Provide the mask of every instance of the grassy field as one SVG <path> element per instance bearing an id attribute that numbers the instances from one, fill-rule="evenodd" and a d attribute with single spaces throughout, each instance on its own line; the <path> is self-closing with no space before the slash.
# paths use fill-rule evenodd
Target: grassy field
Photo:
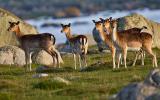
<path id="1" fill-rule="evenodd" d="M 107 53 L 96 53 L 94 54 L 88 54 L 88 58 L 87 59 L 89 67 L 88 67 L 83 71 L 74 70 L 73 68 L 74 64 L 72 58 L 72 56 L 67 55 L 63 56 L 65 63 L 62 68 L 58 69 L 55 69 L 47 72 L 45 72 L 49 74 L 49 77 L 43 78 L 33 78 L 32 76 L 36 74 L 36 71 L 24 73 L 24 68 L 23 68 L 12 66 L 7 66 L 1 65 L 0 68 L 0 100 L 78 100 L 76 99 L 83 100 L 105 99 L 109 96 L 116 93 L 123 87 L 132 82 L 138 82 L 144 80 L 144 79 L 150 70 L 152 70 L 151 58 L 146 55 L 145 63 L 145 67 L 140 65 L 140 59 L 137 63 L 135 67 L 131 67 L 132 62 L 134 57 L 134 53 L 129 53 L 127 60 L 127 63 L 128 67 L 126 70 L 122 64 L 119 70 L 112 70 L 111 54 Z M 53 78 L 58 76 L 70 81 L 71 83 L 72 84 L 68 85 L 53 80 Z M 160 61 L 160 50 L 156 49 L 153 50 L 156 52 L 158 61 Z M 34 65 L 34 69 L 35 68 L 39 65 Z M 160 62 L 157 64 L 160 65 Z"/>

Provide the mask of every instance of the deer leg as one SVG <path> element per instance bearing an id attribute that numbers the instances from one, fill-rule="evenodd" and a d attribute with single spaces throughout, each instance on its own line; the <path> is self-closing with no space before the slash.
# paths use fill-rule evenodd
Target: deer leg
<path id="1" fill-rule="evenodd" d="M 81 62 L 83 61 L 82 56 L 83 55 L 78 54 L 79 61 L 80 69 L 82 69 L 82 65 Z"/>
<path id="2" fill-rule="evenodd" d="M 125 68 L 127 68 L 126 60 L 127 54 L 127 49 L 125 49 L 123 50 L 123 54 L 124 60 Z"/>
<path id="3" fill-rule="evenodd" d="M 116 51 L 113 47 L 111 50 L 112 54 L 112 58 L 113 68 L 114 70 L 116 68 L 115 61 L 115 52 L 116 54 L 115 50 Z"/>
<path id="4" fill-rule="evenodd" d="M 54 53 L 52 49 L 45 49 L 45 51 L 51 55 L 53 60 L 53 66 L 55 67 L 57 64 L 57 56 L 55 59 L 56 54 L 55 51 Z"/>
<path id="5" fill-rule="evenodd" d="M 135 65 L 137 61 L 137 59 L 139 55 L 139 51 L 135 53 L 137 54 L 136 55 L 133 63 L 132 66 L 136 66 Z"/>
<path id="6" fill-rule="evenodd" d="M 28 65 L 30 60 L 29 59 L 29 52 L 27 51 L 25 51 L 25 60 L 26 62 L 25 71 L 29 70 L 28 69 Z"/>
<path id="7" fill-rule="evenodd" d="M 60 68 L 60 64 L 59 60 L 58 55 L 57 53 L 52 51 L 52 56 L 53 54 L 52 58 L 53 57 L 56 63 L 54 64 L 57 65 L 58 63 L 58 68 Z"/>
<path id="8" fill-rule="evenodd" d="M 76 55 L 73 53 L 74 62 L 75 66 L 74 65 L 76 71 Z"/>
<path id="9" fill-rule="evenodd" d="M 86 55 L 87 54 L 82 55 L 84 56 L 84 59 L 85 67 L 87 67 Z"/>
<path id="10" fill-rule="evenodd" d="M 60 63 L 63 63 L 63 61 L 60 54 L 54 47 L 53 45 L 52 48 L 53 49 L 51 49 L 53 53 L 54 56 L 55 54 L 57 62 L 58 64 L 59 69 L 60 67 Z"/>
<path id="11" fill-rule="evenodd" d="M 87 57 L 88 45 L 88 41 L 85 47 L 85 54 L 84 54 L 85 66 L 85 67 L 89 66 L 87 64 Z"/>
<path id="12" fill-rule="evenodd" d="M 155 67 L 158 67 L 157 63 L 157 59 L 155 54 L 154 58 L 155 60 L 154 59 L 155 63 Z"/>
<path id="13" fill-rule="evenodd" d="M 152 59 L 152 63 L 153 67 L 157 67 L 158 66 L 157 63 L 156 55 L 154 54 L 151 48 L 145 50 L 151 55 Z"/>
<path id="14" fill-rule="evenodd" d="M 142 50 L 141 57 L 142 57 L 141 60 L 141 65 L 145 66 L 144 65 L 145 52 Z"/>
<path id="15" fill-rule="evenodd" d="M 30 52 L 29 55 L 29 70 L 31 71 L 32 70 L 31 66 L 32 62 L 31 55 L 32 57 L 32 52 Z"/>
<path id="16" fill-rule="evenodd" d="M 57 60 L 54 56 L 52 56 L 53 60 L 53 64 L 54 62 L 53 66 L 57 66 L 58 61 Z M 59 68 L 61 67 L 59 66 L 58 66 Z"/>
<path id="17" fill-rule="evenodd" d="M 117 54 L 117 65 L 118 63 L 117 67 L 119 68 L 121 59 L 121 53 L 119 51 Z"/>

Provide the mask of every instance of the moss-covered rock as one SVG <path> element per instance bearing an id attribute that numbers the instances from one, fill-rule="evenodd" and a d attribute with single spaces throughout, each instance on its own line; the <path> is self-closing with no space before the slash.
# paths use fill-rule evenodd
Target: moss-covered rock
<path id="1" fill-rule="evenodd" d="M 0 47 L 6 45 L 17 45 L 19 44 L 16 37 L 13 33 L 7 31 L 8 26 L 9 28 L 9 23 L 7 22 L 12 21 L 18 21 L 22 22 L 20 24 L 20 30 L 21 30 L 23 34 L 37 34 L 37 32 L 35 28 L 30 25 L 26 23 L 22 20 L 13 14 L 8 11 L 5 10 L 0 8 Z"/>

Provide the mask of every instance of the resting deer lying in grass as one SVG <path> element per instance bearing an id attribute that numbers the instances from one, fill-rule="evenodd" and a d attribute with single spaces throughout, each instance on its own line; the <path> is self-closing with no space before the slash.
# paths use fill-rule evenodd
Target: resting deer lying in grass
<path id="1" fill-rule="evenodd" d="M 141 56 L 141 65 L 144 65 L 144 60 L 145 54 L 144 50 L 143 50 L 140 48 L 136 49 L 130 49 L 130 51 L 135 51 L 136 55 L 133 63 L 132 66 L 135 66 L 135 64 L 137 60 L 138 56 Z M 111 26 L 110 26 L 112 22 L 112 17 L 111 17 L 107 19 L 104 19 L 100 18 L 100 19 L 103 23 L 104 24 L 104 28 L 106 29 L 108 34 L 111 34 L 112 30 L 111 31 Z M 130 33 L 141 33 L 143 29 L 147 29 L 148 28 L 144 26 L 141 28 L 133 28 L 125 30 L 119 31 L 117 32 L 122 33 L 127 33 L 125 32 Z"/>
<path id="2" fill-rule="evenodd" d="M 83 35 L 79 35 L 74 37 L 71 35 L 71 27 L 70 29 L 71 24 L 69 23 L 70 24 L 66 25 L 61 24 L 62 28 L 61 33 L 65 33 L 67 39 L 68 39 L 70 45 L 70 49 L 71 48 L 74 59 L 75 65 L 75 70 L 76 68 L 76 55 L 78 55 L 79 59 L 80 68 L 82 69 L 82 67 L 81 60 L 82 60 L 84 64 L 83 65 L 83 66 L 87 66 L 86 57 L 87 52 L 88 48 L 88 41 L 87 37 Z"/>
<path id="3" fill-rule="evenodd" d="M 54 35 L 53 35 L 49 33 L 37 34 L 33 35 L 33 34 L 26 35 L 22 35 L 22 34 L 19 27 L 20 22 L 19 21 L 17 22 L 9 22 L 10 27 L 9 25 L 8 31 L 13 32 L 14 32 L 20 43 L 21 47 L 25 52 L 26 68 L 27 66 L 26 70 L 27 69 L 29 64 L 29 69 L 31 72 L 31 56 L 32 52 L 33 52 L 38 49 L 43 49 L 50 54 L 53 58 L 53 63 L 56 63 L 54 64 L 55 66 L 57 62 L 59 67 L 60 67 L 60 63 L 63 63 L 63 59 L 62 61 L 60 54 L 54 49 L 55 39 Z"/>
<path id="4" fill-rule="evenodd" d="M 152 35 L 150 34 L 145 32 L 137 33 L 130 33 L 126 31 L 120 32 L 117 31 L 117 27 L 118 19 L 115 20 L 114 20 L 109 24 L 111 24 L 112 34 L 111 32 L 113 42 L 120 47 L 118 48 L 121 49 L 122 54 L 123 53 L 125 68 L 127 68 L 126 61 L 127 53 L 128 49 L 140 49 L 140 48 L 144 50 L 151 55 L 152 59 L 153 67 L 157 67 L 157 62 L 156 55 L 153 53 L 152 48 L 152 42 L 153 44 Z"/>

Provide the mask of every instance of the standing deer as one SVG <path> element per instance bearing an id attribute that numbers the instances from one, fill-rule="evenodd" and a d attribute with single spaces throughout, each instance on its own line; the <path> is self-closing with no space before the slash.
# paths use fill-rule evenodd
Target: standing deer
<path id="1" fill-rule="evenodd" d="M 26 71 L 28 67 L 29 64 L 29 68 L 30 72 L 32 70 L 31 67 L 31 55 L 35 50 L 39 49 L 43 49 L 50 54 L 53 58 L 53 64 L 55 61 L 55 65 L 54 63 L 55 66 L 58 62 L 58 66 L 60 67 L 60 63 L 63 63 L 63 59 L 62 61 L 60 54 L 55 50 L 54 46 L 55 42 L 55 38 L 54 35 L 53 35 L 49 33 L 38 34 L 34 35 L 35 34 L 22 35 L 21 30 L 20 32 L 20 28 L 19 26 L 20 22 L 19 21 L 17 22 L 9 22 L 9 26 L 8 31 L 15 33 L 16 36 L 20 43 L 21 47 L 25 52 L 26 67 Z"/>
<path id="2" fill-rule="evenodd" d="M 132 66 L 135 66 L 136 61 L 137 61 L 138 56 L 141 56 L 141 65 L 144 65 L 144 60 L 145 54 L 144 50 L 141 49 L 143 48 L 139 48 L 137 49 L 128 49 L 131 51 L 135 51 L 136 55 L 133 63 Z M 104 28 L 106 29 L 108 34 L 111 34 L 112 30 L 111 31 L 111 26 L 110 26 L 112 22 L 112 17 L 111 17 L 107 19 L 104 19 L 100 18 L 100 19 L 103 23 L 104 24 Z M 122 33 L 127 33 L 125 32 L 130 33 L 137 33 L 141 34 L 141 33 L 143 29 L 147 29 L 148 28 L 144 26 L 141 28 L 133 28 L 125 30 L 119 31 L 117 32 Z"/>
<path id="3" fill-rule="evenodd" d="M 86 56 L 88 48 L 88 40 L 86 36 L 84 35 L 80 35 L 73 37 L 71 34 L 71 27 L 70 29 L 71 24 L 69 23 L 70 24 L 66 25 L 61 24 L 62 28 L 61 33 L 65 33 L 66 37 L 69 42 L 70 46 L 70 48 L 72 51 L 73 56 L 75 64 L 75 70 L 76 68 L 76 64 L 77 66 L 76 61 L 76 55 L 78 55 L 79 59 L 80 68 L 82 69 L 81 59 L 83 62 L 85 67 L 86 65 L 87 67 Z"/>
<path id="4" fill-rule="evenodd" d="M 117 45 L 114 44 L 111 37 L 111 33 L 112 31 L 109 24 L 110 24 L 111 18 L 104 20 L 101 18 L 100 17 L 101 21 L 96 22 L 94 19 L 93 21 L 95 24 L 97 30 L 98 30 L 102 40 L 104 41 L 111 51 L 112 55 L 113 64 L 113 68 L 115 68 L 115 59 L 114 61 L 115 57 L 115 55 L 116 53 L 116 57 L 119 59 L 117 59 L 118 67 L 119 69 L 119 64 L 121 60 L 121 55 L 120 50 L 117 46 Z M 136 56 L 134 60 L 133 66 L 135 66 L 135 64 L 139 55 L 144 53 L 141 52 L 143 52 L 140 48 L 140 51 L 138 48 L 138 52 L 136 49 L 137 54 L 136 52 Z M 143 30 L 138 28 L 133 28 L 132 30 L 128 29 L 130 30 L 125 30 L 127 31 L 131 30 L 130 31 L 135 32 L 141 32 L 138 30 Z M 144 64 L 144 60 L 142 55 L 142 64 Z M 106 29 L 107 30 L 104 30 L 104 26 Z M 104 25 L 103 23 L 104 21 Z M 106 33 L 107 31 L 107 35 Z"/>
<path id="5" fill-rule="evenodd" d="M 99 31 L 99 34 L 102 40 L 103 40 L 110 50 L 112 54 L 112 58 L 113 68 L 116 68 L 115 61 L 116 48 L 115 47 L 111 39 L 111 35 L 110 34 L 106 34 L 105 30 L 104 32 L 103 23 L 101 21 L 97 21 L 97 22 L 94 20 L 92 20 L 95 24 L 96 29 Z M 121 55 L 118 55 L 118 59 L 121 59 L 120 58 Z M 119 64 L 118 67 L 119 69 Z M 117 60 L 119 61 L 121 60 L 119 60 Z"/>
<path id="6" fill-rule="evenodd" d="M 112 34 L 111 32 L 113 42 L 120 47 L 118 48 L 122 50 L 120 51 L 124 54 L 123 55 L 124 60 L 125 68 L 127 68 L 126 61 L 127 53 L 128 49 L 139 49 L 141 48 L 151 55 L 152 59 L 152 61 L 153 67 L 157 67 L 157 62 L 156 55 L 153 53 L 152 48 L 152 42 L 153 44 L 152 35 L 150 34 L 145 32 L 137 33 L 131 33 L 123 31 L 123 33 L 117 31 L 117 27 L 118 19 L 114 20 L 113 19 L 112 23 L 109 24 L 111 24 Z"/>

